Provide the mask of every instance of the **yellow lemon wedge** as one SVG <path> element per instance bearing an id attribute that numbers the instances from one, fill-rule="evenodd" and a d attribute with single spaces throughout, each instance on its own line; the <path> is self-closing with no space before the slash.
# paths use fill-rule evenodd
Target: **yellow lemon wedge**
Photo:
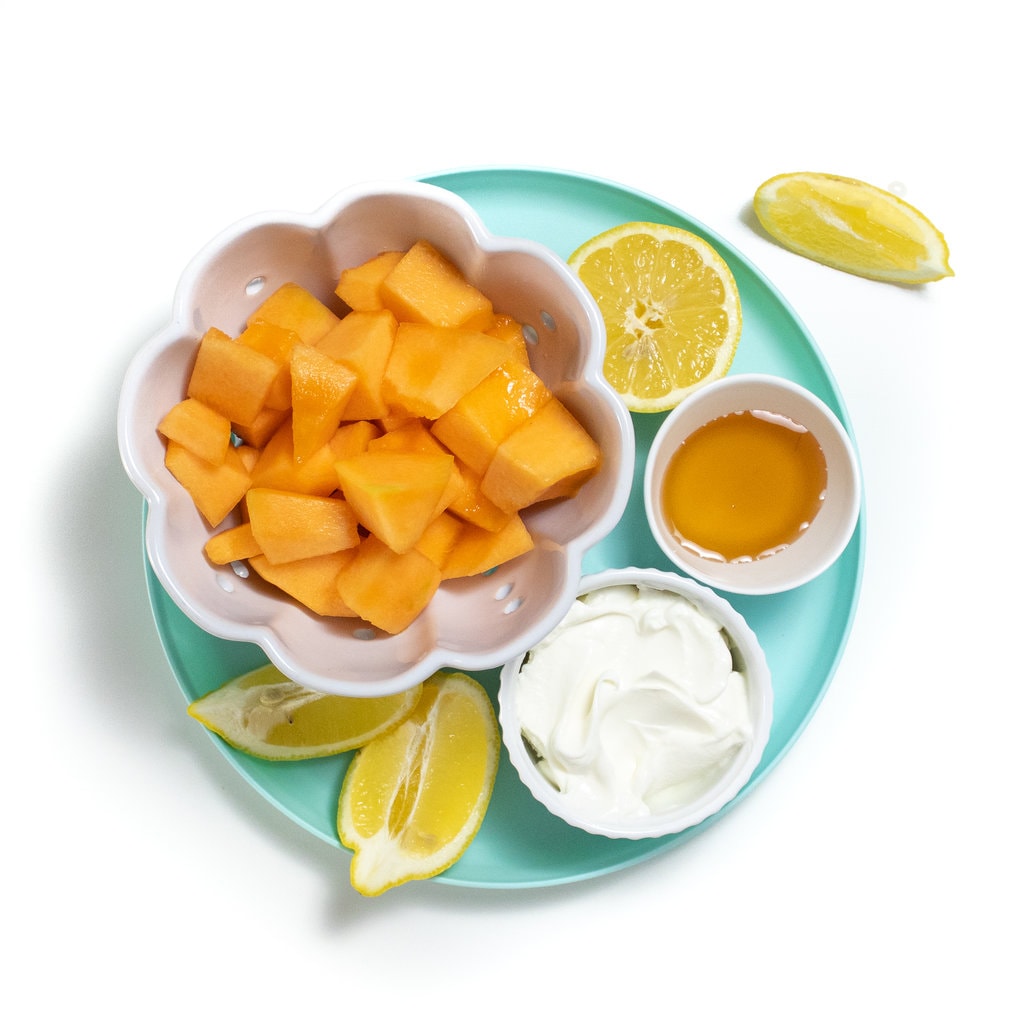
<path id="1" fill-rule="evenodd" d="M 305 687 L 289 679 L 273 665 L 266 665 L 232 679 L 190 704 L 188 713 L 235 748 L 265 760 L 300 760 L 328 756 L 357 748 L 395 727 L 411 713 L 419 699 L 421 686 L 392 696 L 363 698 L 329 695 Z"/>
<path id="2" fill-rule="evenodd" d="M 599 306 L 608 335 L 603 373 L 631 411 L 653 413 L 671 409 L 693 390 L 725 375 L 732 363 L 740 337 L 742 316 L 739 291 L 728 265 L 715 248 L 699 236 L 676 226 L 632 221 L 603 232 L 580 246 L 568 260 Z"/>
<path id="3" fill-rule="evenodd" d="M 752 208 L 765 231 L 788 250 L 833 268 L 874 280 L 910 284 L 925 283 L 954 275 L 949 263 L 949 249 L 943 236 L 920 211 L 894 194 L 856 179 L 821 173 L 803 172 L 777 175 L 760 184 L 755 193 Z"/>
<path id="4" fill-rule="evenodd" d="M 421 696 L 412 714 L 395 729 L 363 746 L 354 756 L 343 781 L 338 808 L 338 833 L 342 844 L 353 850 L 350 875 L 353 887 L 362 895 L 373 896 L 411 880 L 433 877 L 452 865 L 468 848 L 483 821 L 497 773 L 500 745 L 499 728 L 490 698 L 479 682 L 460 672 L 438 672 L 423 684 Z"/>

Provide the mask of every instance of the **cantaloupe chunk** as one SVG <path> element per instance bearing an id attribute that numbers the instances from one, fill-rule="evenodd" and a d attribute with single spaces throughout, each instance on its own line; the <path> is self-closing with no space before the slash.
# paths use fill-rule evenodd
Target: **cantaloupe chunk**
<path id="1" fill-rule="evenodd" d="M 404 256 L 404 251 L 384 251 L 354 267 L 347 268 L 341 272 L 335 292 L 353 311 L 371 311 L 383 309 L 383 305 L 380 294 L 380 286 L 386 276 Z"/>
<path id="2" fill-rule="evenodd" d="M 204 551 L 210 561 L 217 565 L 225 565 L 233 562 L 246 560 L 260 554 L 261 550 L 253 535 L 250 523 L 245 522 L 223 530 L 209 538 L 204 547 Z"/>
<path id="3" fill-rule="evenodd" d="M 501 565 L 533 549 L 535 545 L 532 536 L 520 516 L 516 513 L 499 531 L 491 531 L 468 523 L 464 523 L 442 567 L 442 579 L 453 579 L 476 575 Z"/>
<path id="4" fill-rule="evenodd" d="M 490 300 L 467 280 L 454 264 L 429 243 L 421 240 L 414 244 L 384 279 L 380 286 L 380 296 L 385 307 L 391 309 L 399 320 L 450 327 L 465 326 L 484 328 L 492 325 L 493 309 Z"/>
<path id="5" fill-rule="evenodd" d="M 300 340 L 294 331 L 266 321 L 256 321 L 248 325 L 237 338 L 238 342 L 256 350 L 272 359 L 278 367 L 278 372 L 267 394 L 264 404 L 271 409 L 284 411 L 290 409 L 291 399 L 290 368 L 291 351 Z"/>
<path id="6" fill-rule="evenodd" d="M 354 557 L 341 568 L 336 583 L 341 599 L 363 619 L 387 633 L 396 634 L 408 627 L 428 605 L 441 583 L 441 571 L 429 557 L 414 548 L 398 554 L 376 536 L 370 534 L 355 550 Z"/>
<path id="7" fill-rule="evenodd" d="M 507 525 L 508 521 L 514 513 L 501 509 L 482 493 L 481 486 L 482 476 L 456 458 L 456 471 L 458 475 L 459 489 L 447 506 L 447 511 L 461 519 L 490 531 L 496 531 Z"/>
<path id="8" fill-rule="evenodd" d="M 340 571 L 354 559 L 355 548 L 291 562 L 271 564 L 265 556 L 260 555 L 250 558 L 249 564 L 260 577 L 292 597 L 317 615 L 346 618 L 358 618 L 356 612 L 346 604 L 338 590 L 337 583 Z"/>
<path id="9" fill-rule="evenodd" d="M 257 460 L 251 471 L 252 485 L 324 496 L 329 495 L 339 487 L 335 470 L 335 456 L 329 442 L 300 463 L 294 458 L 291 421 L 289 417 L 278 429 L 260 452 Z"/>
<path id="10" fill-rule="evenodd" d="M 454 465 L 454 457 L 448 454 L 429 454 L 392 451 L 368 452 L 335 462 L 335 468 L 342 493 L 355 512 L 360 523 L 396 552 L 403 553 L 413 548 L 428 524 L 439 513 L 439 502 L 447 487 Z"/>
<path id="11" fill-rule="evenodd" d="M 219 526 L 243 497 L 250 484 L 250 475 L 243 463 L 237 449 L 229 447 L 221 465 L 214 465 L 199 457 L 177 442 L 168 440 L 165 455 L 165 466 L 185 489 L 206 521 L 213 527 Z"/>
<path id="12" fill-rule="evenodd" d="M 347 458 L 366 451 L 370 441 L 380 436 L 382 432 L 380 427 L 376 423 L 366 420 L 360 420 L 349 423 L 342 423 L 328 443 L 331 452 L 335 461 Z"/>
<path id="13" fill-rule="evenodd" d="M 187 398 L 172 407 L 159 423 L 157 429 L 166 438 L 177 442 L 202 459 L 214 465 L 222 465 L 231 442 L 231 424 L 229 419 L 197 399 Z"/>
<path id="14" fill-rule="evenodd" d="M 504 314 L 495 314 L 493 324 L 485 333 L 505 341 L 509 346 L 514 358 L 526 366 L 531 366 L 528 344 L 525 337 L 522 324 L 510 315 Z"/>
<path id="15" fill-rule="evenodd" d="M 251 423 L 246 424 L 232 423 L 232 431 L 243 440 L 245 444 L 257 449 L 262 449 L 274 435 L 289 416 L 289 411 L 264 406 Z"/>
<path id="16" fill-rule="evenodd" d="M 248 319 L 248 324 L 264 321 L 295 332 L 301 341 L 313 346 L 338 322 L 339 316 L 305 288 L 293 282 L 289 282 L 281 286 L 261 303 Z"/>
<path id="17" fill-rule="evenodd" d="M 534 371 L 514 358 L 503 363 L 460 399 L 432 425 L 432 431 L 452 452 L 478 473 L 484 474 L 499 445 L 520 425 L 551 399 L 552 393 Z"/>
<path id="18" fill-rule="evenodd" d="M 394 315 L 388 310 L 356 311 L 347 314 L 318 344 L 316 348 L 355 373 L 356 381 L 345 410 L 346 419 L 377 419 L 387 414 L 388 408 L 381 391 L 384 373 L 390 356 L 398 326 Z"/>
<path id="19" fill-rule="evenodd" d="M 508 359 L 508 348 L 502 341 L 477 331 L 400 322 L 383 380 L 382 393 L 385 401 L 399 406 L 413 415 L 434 419 L 446 412 L 467 392 Z"/>
<path id="20" fill-rule="evenodd" d="M 242 345 L 223 332 L 211 327 L 202 337 L 187 388 L 187 396 L 197 399 L 224 416 L 230 421 L 245 424 L 251 423 L 264 406 L 266 397 L 278 373 L 278 366 L 271 358 L 246 345 Z"/>
<path id="21" fill-rule="evenodd" d="M 253 536 L 261 551 L 272 564 L 294 561 L 348 549 L 358 544 L 360 538 L 356 516 L 347 502 L 339 498 L 317 496 L 273 489 L 253 487 L 245 495 L 246 509 Z"/>
<path id="22" fill-rule="evenodd" d="M 462 522 L 447 511 L 438 515 L 425 529 L 420 539 L 415 545 L 415 549 L 429 558 L 439 569 L 443 566 L 462 529 Z"/>
<path id="23" fill-rule="evenodd" d="M 300 342 L 293 349 L 291 355 L 291 391 L 293 452 L 295 460 L 302 462 L 328 443 L 337 430 L 350 395 L 356 383 L 354 372 L 313 347 Z"/>
<path id="24" fill-rule="evenodd" d="M 601 455 L 599 447 L 568 409 L 556 398 L 552 398 L 506 438 L 499 446 L 481 482 L 481 492 L 500 508 L 511 512 L 553 497 L 573 494 L 600 467 Z"/>

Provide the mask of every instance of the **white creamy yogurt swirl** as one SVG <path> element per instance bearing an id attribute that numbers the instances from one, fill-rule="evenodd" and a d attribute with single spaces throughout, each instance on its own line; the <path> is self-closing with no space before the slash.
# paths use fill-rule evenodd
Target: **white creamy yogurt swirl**
<path id="1" fill-rule="evenodd" d="M 685 805 L 711 788 L 752 738 L 752 720 L 745 675 L 734 666 L 732 650 L 721 626 L 686 598 L 664 590 L 629 584 L 599 589 L 577 599 L 560 625 L 529 653 L 517 681 L 517 710 L 523 737 L 539 757 L 539 769 L 579 812 L 610 822 L 660 814 Z"/>

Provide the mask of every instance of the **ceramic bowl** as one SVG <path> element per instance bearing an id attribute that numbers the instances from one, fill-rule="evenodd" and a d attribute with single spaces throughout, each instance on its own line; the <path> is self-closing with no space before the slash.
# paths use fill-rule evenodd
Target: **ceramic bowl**
<path id="1" fill-rule="evenodd" d="M 327 693 L 363 696 L 400 692 L 444 666 L 470 671 L 499 665 L 547 634 L 575 598 L 584 552 L 609 533 L 624 512 L 632 478 L 635 448 L 630 417 L 601 374 L 605 340 L 600 313 L 590 296 L 560 258 L 532 241 L 493 236 L 464 200 L 439 187 L 413 182 L 360 185 L 342 192 L 312 214 L 265 214 L 232 226 L 200 251 L 182 275 L 175 297 L 171 323 L 143 347 L 126 370 L 118 413 L 118 442 L 126 472 L 146 500 L 145 550 L 156 577 L 182 611 L 204 630 L 219 637 L 256 644 L 290 678 Z M 525 326 L 533 368 L 600 444 L 604 464 L 574 498 L 541 504 L 523 515 L 537 543 L 534 550 L 487 575 L 445 584 L 414 623 L 398 635 L 384 635 L 359 620 L 327 619 L 313 615 L 279 592 L 207 561 L 202 548 L 211 531 L 164 465 L 164 445 L 155 428 L 164 413 L 183 397 L 199 337 L 211 326 L 236 335 L 260 300 L 288 280 L 303 285 L 341 314 L 345 311 L 333 293 L 340 271 L 387 249 L 406 248 L 422 237 L 446 254 L 492 301 L 496 310 L 516 317 Z"/>
<path id="2" fill-rule="evenodd" d="M 670 604 L 698 612 L 700 630 L 670 639 L 664 607 L 645 608 L 645 625 L 625 647 L 611 640 L 604 650 L 596 637 L 614 635 L 603 619 L 585 627 L 587 651 L 574 651 L 557 675 L 567 686 L 564 699 L 554 681 L 549 692 L 542 674 L 527 697 L 522 672 L 538 649 L 516 657 L 502 668 L 499 695 L 499 715 L 509 759 L 527 788 L 549 811 L 576 828 L 617 839 L 642 839 L 677 833 L 698 824 L 723 809 L 749 781 L 760 762 L 770 734 L 773 702 L 770 672 L 758 640 L 742 616 L 720 594 L 681 575 L 652 569 L 611 569 L 583 577 L 577 595 L 584 601 L 618 587 L 642 596 L 646 589 L 669 597 Z M 663 796 L 630 806 L 635 779 L 656 777 L 678 779 L 678 763 L 693 764 L 708 745 L 706 722 L 726 712 L 723 705 L 710 701 L 706 673 L 708 642 L 720 667 L 743 674 L 739 692 L 745 697 L 745 724 L 717 747 L 715 767 L 701 769 L 699 784 L 674 783 L 672 801 Z M 657 673 L 647 663 L 644 648 L 672 658 L 665 671 L 695 694 L 685 705 L 650 696 L 658 690 Z M 541 768 L 535 734 L 526 735 L 539 721 L 536 700 L 547 706 L 542 715 L 555 723 L 548 734 L 559 748 L 564 770 Z M 543 658 L 561 661 L 558 646 L 577 643 L 566 639 L 571 630 L 557 630 L 545 643 Z M 631 794 L 600 806 L 592 794 L 596 791 Z M 629 690 L 622 685 L 639 664 L 647 666 L 638 675 L 643 684 Z M 635 750 L 620 756 L 631 740 L 622 733 L 636 729 Z M 600 705 L 605 711 L 599 722 L 591 709 Z M 576 714 L 580 707 L 588 708 L 584 725 Z M 670 727 L 669 722 L 686 721 L 686 727 Z M 555 662 L 537 660 L 536 666 Z"/>
<path id="3" fill-rule="evenodd" d="M 811 391 L 789 380 L 765 374 L 741 374 L 723 378 L 693 393 L 667 416 L 650 447 L 644 477 L 644 497 L 647 520 L 658 545 L 674 565 L 693 578 L 718 589 L 737 594 L 762 595 L 787 591 L 809 582 L 830 568 L 844 551 L 853 534 L 861 512 L 861 475 L 854 443 L 835 413 Z M 666 472 L 676 451 L 695 431 L 719 417 L 746 411 L 757 411 L 780 417 L 813 433 L 824 456 L 828 480 L 818 512 L 795 541 L 773 553 L 752 559 L 726 561 L 705 556 L 682 544 L 666 515 L 662 497 Z"/>

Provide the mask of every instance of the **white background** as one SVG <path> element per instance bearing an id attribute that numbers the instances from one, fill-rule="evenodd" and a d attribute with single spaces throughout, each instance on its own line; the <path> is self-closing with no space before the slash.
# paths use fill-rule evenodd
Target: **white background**
<path id="1" fill-rule="evenodd" d="M 723 4 L 587 3 L 223 3 L 129 4 L 15 4 L 3 17 L 2 227 L 5 472 L 3 569 L 8 655 L 2 736 L 6 862 L 3 871 L 4 997 L 20 1022 L 97 1010 L 104 1021 L 249 1019 L 600 1020 L 659 1012 L 698 1021 L 1021 1021 L 1024 1003 L 1014 975 L 1021 962 L 1021 514 L 1019 260 L 1021 162 L 1016 150 L 1022 92 L 1011 35 L 992 0 L 958 9 L 929 2 Z M 138 498 L 121 469 L 114 432 L 119 384 L 132 353 L 167 320 L 177 277 L 201 244 L 240 217 L 269 208 L 311 210 L 350 183 L 490 165 L 549 167 L 603 177 L 658 196 L 722 234 L 767 274 L 807 324 L 834 371 L 851 415 L 866 475 L 868 553 L 860 607 L 845 656 L 819 711 L 789 755 L 747 801 L 697 840 L 641 866 L 586 883 L 528 891 L 483 891 L 424 882 L 369 901 L 349 889 L 347 855 L 310 836 L 252 792 L 188 717 L 145 601 Z M 874 283 L 826 269 L 782 250 L 752 228 L 746 208 L 757 184 L 778 172 L 810 169 L 846 174 L 900 190 L 947 234 L 957 277 L 914 290 Z"/>

